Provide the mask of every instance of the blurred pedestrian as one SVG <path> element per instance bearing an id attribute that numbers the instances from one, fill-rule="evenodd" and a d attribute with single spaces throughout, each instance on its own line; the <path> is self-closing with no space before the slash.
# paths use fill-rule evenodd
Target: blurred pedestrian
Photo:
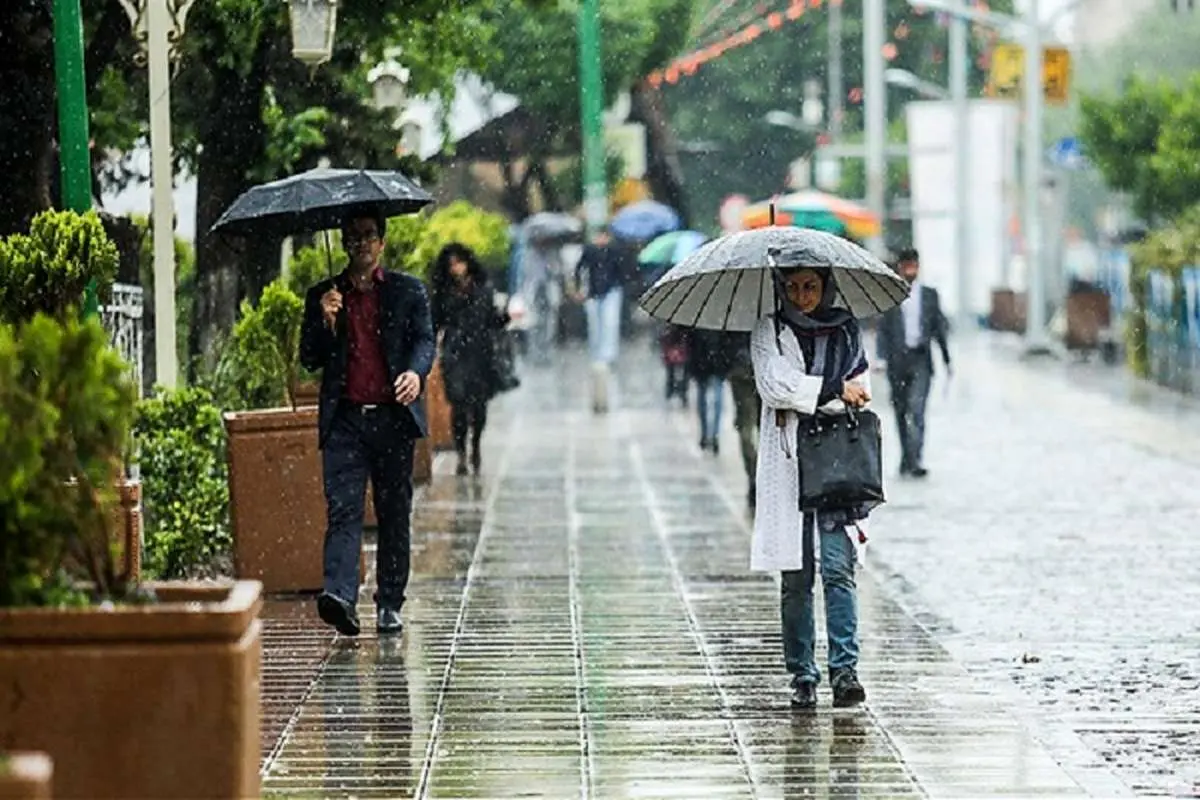
<path id="1" fill-rule="evenodd" d="M 665 398 L 669 404 L 674 398 L 679 398 L 682 408 L 688 405 L 688 377 L 687 373 L 688 353 L 688 340 L 687 329 L 677 326 L 668 324 L 663 326 L 659 338 L 660 349 L 666 377 Z"/>
<path id="2" fill-rule="evenodd" d="M 340 275 L 317 284 L 307 291 L 301 334 L 300 361 L 306 369 L 322 372 L 318 428 L 328 520 L 323 552 L 324 583 L 316 604 L 320 618 L 344 635 L 355 636 L 361 631 L 357 613 L 361 545 L 366 488 L 370 478 L 378 521 L 377 582 L 377 628 L 380 633 L 398 634 L 402 628 L 401 610 L 410 573 L 410 525 L 413 492 L 412 477 L 415 440 L 428 434 L 424 406 L 419 401 L 434 361 L 436 347 L 426 290 L 420 281 L 406 274 L 385 269 L 381 261 L 386 224 L 384 217 L 366 214 L 346 220 L 341 238 L 349 256 L 349 265 Z"/>
<path id="3" fill-rule="evenodd" d="M 798 436 L 802 418 L 816 414 L 841 412 L 847 406 L 862 408 L 870 401 L 868 366 L 858 325 L 850 313 L 834 306 L 836 291 L 830 271 L 802 268 L 775 272 L 776 313 L 759 321 L 752 335 L 751 349 L 756 383 L 763 403 L 756 484 L 757 502 L 750 567 L 757 571 L 781 571 L 781 626 L 786 668 L 792 676 L 792 706 L 801 709 L 815 708 L 820 673 L 816 665 L 813 597 L 818 539 L 828 641 L 828 662 L 834 707 L 855 706 L 866 700 L 857 672 L 859 649 L 855 566 L 866 508 L 849 508 L 802 512 L 800 505 L 802 475 L 798 465 L 797 448 L 812 446 Z"/>
<path id="4" fill-rule="evenodd" d="M 591 243 L 585 246 L 576 268 L 577 298 L 585 304 L 589 353 L 592 366 L 593 396 L 593 409 L 597 414 L 608 410 L 608 385 L 612 367 L 619 355 L 621 312 L 623 294 L 624 258 L 613 242 L 610 233 L 605 229 L 598 232 Z"/>
<path id="5" fill-rule="evenodd" d="M 529 241 L 524 244 L 521 268 L 521 292 L 524 308 L 531 317 L 531 329 L 525 343 L 534 363 L 544 365 L 549 363 L 558 338 L 559 316 L 563 293 L 563 272 L 560 248 L 554 244 Z"/>
<path id="6" fill-rule="evenodd" d="M 740 451 L 748 483 L 747 504 L 754 509 L 756 502 L 756 472 L 761 404 L 755 381 L 750 350 L 750 335 L 743 333 L 729 333 L 736 356 L 736 360 L 729 374 L 729 381 L 735 410 L 734 425 L 739 437 Z"/>
<path id="7" fill-rule="evenodd" d="M 737 360 L 737 340 L 724 331 L 703 330 L 697 329 L 690 332 L 688 351 L 688 372 L 697 384 L 697 406 L 701 430 L 700 449 L 715 455 L 719 453 L 719 437 L 723 409 L 726 380 Z"/>
<path id="8" fill-rule="evenodd" d="M 926 410 L 934 369 L 931 345 L 936 342 L 940 350 L 947 374 L 951 374 L 951 360 L 948 345 L 948 322 L 941 310 L 938 292 L 920 281 L 919 253 L 914 249 L 906 249 L 898 254 L 898 271 L 911 285 L 910 294 L 899 307 L 889 310 L 878 323 L 877 348 L 880 359 L 886 362 L 886 372 L 891 391 L 891 401 L 899 432 L 902 455 L 900 470 L 902 475 L 923 478 L 929 474 L 923 459 L 926 426 Z"/>
<path id="9" fill-rule="evenodd" d="M 440 358 L 447 399 L 451 406 L 453 434 L 458 459 L 456 472 L 459 476 L 468 474 L 468 442 L 470 446 L 470 467 L 477 475 L 481 468 L 481 442 L 487 420 L 487 404 L 498 393 L 503 376 L 499 374 L 496 340 L 509 321 L 508 313 L 497 309 L 494 290 L 487 273 L 471 250 L 462 244 L 452 243 L 444 246 L 437 258 L 431 276 L 433 325 L 440 338 Z"/>

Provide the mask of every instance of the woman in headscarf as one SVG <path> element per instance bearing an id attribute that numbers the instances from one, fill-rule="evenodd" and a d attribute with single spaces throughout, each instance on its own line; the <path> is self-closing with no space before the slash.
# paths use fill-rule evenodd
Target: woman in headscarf
<path id="1" fill-rule="evenodd" d="M 752 547 L 752 570 L 782 572 L 781 615 L 785 665 L 792 677 L 792 706 L 807 709 L 815 707 L 820 674 L 815 661 L 813 591 L 818 550 L 824 595 L 829 646 L 829 677 L 835 707 L 855 706 L 865 701 L 865 692 L 857 676 L 858 648 L 855 570 L 859 545 L 863 544 L 866 509 L 854 508 L 802 513 L 800 506 L 801 476 L 796 453 L 800 420 L 818 413 L 837 413 L 847 406 L 862 408 L 870 401 L 869 372 L 858 324 L 849 312 L 835 306 L 836 286 L 830 270 L 802 268 L 774 271 L 776 313 L 760 320 L 753 334 L 751 346 L 756 385 L 762 401 L 756 487 L 756 516 Z"/>
<path id="2" fill-rule="evenodd" d="M 507 313 L 496 310 L 494 292 L 487 274 L 469 247 L 452 242 L 442 249 L 434 265 L 431 276 L 431 308 L 435 330 L 441 337 L 440 357 L 447 399 L 451 406 L 453 432 L 458 459 L 457 475 L 468 473 L 468 440 L 471 444 L 470 463 L 477 475 L 481 468 L 481 441 L 487 419 L 487 404 L 497 394 L 498 382 L 495 336 L 509 322 Z"/>

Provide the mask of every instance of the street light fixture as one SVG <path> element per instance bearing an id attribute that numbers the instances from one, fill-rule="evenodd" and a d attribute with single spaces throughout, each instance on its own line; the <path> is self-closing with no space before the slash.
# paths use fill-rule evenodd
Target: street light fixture
<path id="1" fill-rule="evenodd" d="M 885 79 L 887 83 L 899 87 L 909 89 L 926 98 L 937 100 L 944 100 L 949 98 L 949 92 L 941 86 L 921 79 L 913 73 L 907 70 L 896 68 L 890 68 L 885 71 Z"/>
<path id="2" fill-rule="evenodd" d="M 292 53 L 294 58 L 314 68 L 331 59 L 336 28 L 338 0 L 289 0 L 289 10 L 293 43 Z"/>
<path id="3" fill-rule="evenodd" d="M 377 109 L 398 109 L 404 106 L 407 95 L 407 87 L 410 77 L 410 71 L 393 58 L 389 58 L 369 70 L 367 78 L 372 87 L 374 103 Z"/>

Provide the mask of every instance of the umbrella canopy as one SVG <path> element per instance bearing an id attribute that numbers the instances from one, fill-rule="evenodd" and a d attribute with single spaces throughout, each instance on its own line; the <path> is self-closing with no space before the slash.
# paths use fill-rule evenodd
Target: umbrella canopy
<path id="1" fill-rule="evenodd" d="M 349 213 L 360 211 L 376 212 L 388 217 L 414 213 L 434 201 L 430 194 L 400 172 L 338 169 L 317 169 L 252 188 L 241 195 L 219 218 L 211 231 L 238 235 L 270 235 L 281 236 L 332 229 L 340 226 Z"/>
<path id="2" fill-rule="evenodd" d="M 878 235 L 881 230 L 880 219 L 863 206 L 833 195 L 816 191 L 802 191 L 752 205 L 743 212 L 743 224 L 748 228 L 764 227 L 769 224 L 769 206 L 772 201 L 775 205 L 775 224 L 807 228 L 840 234 L 845 233 L 861 239 Z"/>
<path id="3" fill-rule="evenodd" d="M 565 242 L 579 237 L 582 232 L 582 224 L 575 218 L 567 214 L 552 212 L 539 212 L 527 218 L 522 224 L 521 229 L 528 240 L 538 244 L 548 244 L 558 242 Z"/>
<path id="4" fill-rule="evenodd" d="M 623 239 L 645 241 L 651 240 L 662 234 L 679 229 L 682 223 L 677 213 L 670 207 L 652 200 L 643 200 L 625 207 L 612 218 L 609 228 L 613 235 Z"/>
<path id="5" fill-rule="evenodd" d="M 898 305 L 908 295 L 909 285 L 902 277 L 862 248 L 842 238 L 823 232 L 792 227 L 774 226 L 727 235 L 705 245 L 670 270 L 641 297 L 640 306 L 657 319 L 685 327 L 732 331 L 751 331 L 760 318 L 775 311 L 776 301 L 771 270 L 803 267 L 831 269 L 837 291 L 834 305 L 847 309 L 858 318 L 874 316 Z"/>
<path id="6" fill-rule="evenodd" d="M 696 250 L 708 239 L 706 235 L 696 231 L 686 230 L 667 233 L 656 238 L 640 251 L 638 258 L 639 265 L 652 266 L 675 265 Z"/>

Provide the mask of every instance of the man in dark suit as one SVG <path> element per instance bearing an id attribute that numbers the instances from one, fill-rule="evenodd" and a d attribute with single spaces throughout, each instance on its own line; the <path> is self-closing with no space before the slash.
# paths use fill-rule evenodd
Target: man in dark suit
<path id="1" fill-rule="evenodd" d="M 940 349 L 947 372 L 952 368 L 947 341 L 948 322 L 941 310 L 938 291 L 919 282 L 919 257 L 916 250 L 908 249 L 899 254 L 899 272 L 912 285 L 910 296 L 898 307 L 890 310 L 883 317 L 878 328 L 878 355 L 885 362 L 893 406 L 899 430 L 902 451 L 901 474 L 924 478 L 929 473 L 923 462 L 926 404 L 930 391 L 933 372 L 932 346 L 935 341 Z"/>
<path id="2" fill-rule="evenodd" d="M 378 521 L 377 582 L 377 622 L 380 633 L 401 633 L 401 611 L 410 570 L 410 522 L 413 490 L 412 479 L 415 440 L 426 436 L 427 426 L 422 396 L 436 352 L 428 296 L 422 283 L 409 275 L 383 269 L 380 263 L 387 220 L 370 212 L 353 216 L 343 224 L 342 236 L 350 264 L 340 275 L 317 284 L 307 292 L 300 348 L 300 362 L 308 369 L 322 372 L 319 412 L 319 441 L 322 452 L 328 523 L 324 546 L 324 587 L 317 601 L 319 617 L 345 635 L 358 635 L 360 627 L 356 611 L 366 483 L 370 478 Z"/>

